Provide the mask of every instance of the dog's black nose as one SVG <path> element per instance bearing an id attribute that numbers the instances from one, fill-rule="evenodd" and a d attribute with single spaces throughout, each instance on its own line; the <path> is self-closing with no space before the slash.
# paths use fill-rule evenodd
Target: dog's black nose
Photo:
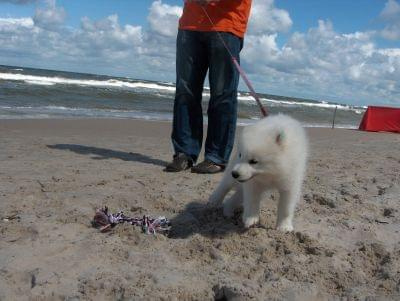
<path id="1" fill-rule="evenodd" d="M 232 171 L 232 177 L 236 179 L 237 178 L 239 177 L 239 173 L 236 171 Z"/>

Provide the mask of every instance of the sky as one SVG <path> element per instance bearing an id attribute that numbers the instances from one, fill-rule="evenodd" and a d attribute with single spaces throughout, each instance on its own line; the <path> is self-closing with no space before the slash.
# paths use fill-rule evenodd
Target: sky
<path id="1" fill-rule="evenodd" d="M 400 0 L 253 0 L 249 24 L 241 56 L 241 64 L 258 92 L 331 101 L 356 105 L 379 104 L 400 106 Z M 175 82 L 175 46 L 178 20 L 182 12 L 183 0 L 0 0 L 0 64 L 18 66 L 112 75 L 142 79 Z M 239 89 L 246 90 L 242 82 Z"/>

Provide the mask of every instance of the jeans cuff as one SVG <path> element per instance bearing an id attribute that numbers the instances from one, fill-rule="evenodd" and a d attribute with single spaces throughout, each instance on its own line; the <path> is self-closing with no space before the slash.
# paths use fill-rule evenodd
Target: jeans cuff
<path id="1" fill-rule="evenodd" d="M 227 162 L 222 160 L 219 158 L 213 155 L 209 154 L 207 155 L 205 155 L 205 159 L 207 159 L 218 165 L 225 166 L 226 166 Z"/>

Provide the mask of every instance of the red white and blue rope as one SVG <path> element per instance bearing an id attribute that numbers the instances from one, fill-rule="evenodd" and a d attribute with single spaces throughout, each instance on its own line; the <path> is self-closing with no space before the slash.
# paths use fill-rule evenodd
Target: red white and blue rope
<path id="1" fill-rule="evenodd" d="M 133 217 L 128 217 L 121 211 L 114 214 L 109 213 L 108 207 L 104 207 L 104 208 L 96 210 L 96 212 L 92 222 L 92 225 L 97 228 L 102 232 L 105 232 L 116 226 L 118 224 L 124 223 L 128 223 L 132 225 L 141 227 L 143 233 L 150 234 L 154 234 L 159 233 L 168 234 L 171 227 L 171 223 L 166 217 L 162 216 L 156 218 L 152 218 L 145 215 L 141 218 Z"/>

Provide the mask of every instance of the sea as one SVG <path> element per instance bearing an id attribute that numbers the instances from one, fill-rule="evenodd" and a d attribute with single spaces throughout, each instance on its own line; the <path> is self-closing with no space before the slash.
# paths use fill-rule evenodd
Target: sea
<path id="1" fill-rule="evenodd" d="M 175 90 L 174 83 L 144 80 L 131 78 L 69 72 L 0 65 L 0 119 L 38 119 L 104 118 L 156 120 L 168 121 L 172 120 L 174 96 Z M 354 106 L 320 100 L 303 99 L 276 95 L 259 94 L 261 101 L 270 113 L 285 113 L 297 118 L 305 127 L 331 127 L 334 119 L 335 127 L 340 128 L 357 128 L 359 124 L 366 107 Z M 260 110 L 251 95 L 245 91 L 239 91 L 238 96 L 238 125 L 250 124 L 261 118 Z M 203 95 L 203 112 L 207 123 L 206 113 L 209 97 L 209 89 L 205 87 Z"/>

